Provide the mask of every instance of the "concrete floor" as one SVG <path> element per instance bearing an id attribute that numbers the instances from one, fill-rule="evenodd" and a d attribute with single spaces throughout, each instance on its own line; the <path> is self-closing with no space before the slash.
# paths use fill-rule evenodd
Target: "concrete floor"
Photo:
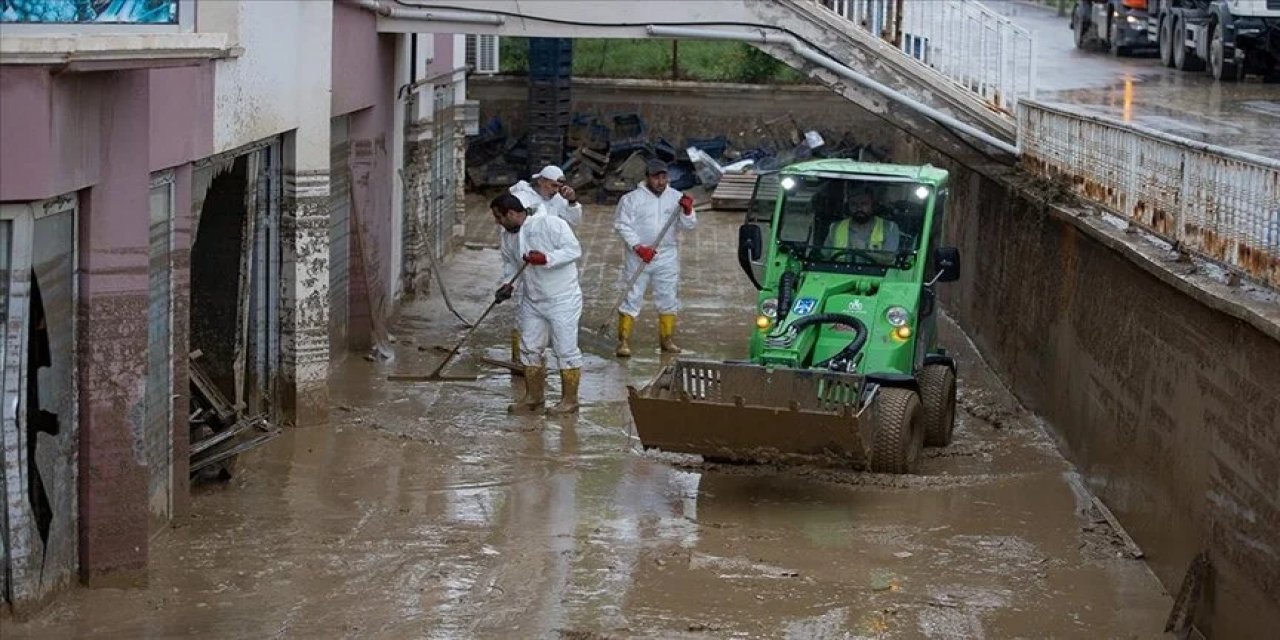
<path id="1" fill-rule="evenodd" d="M 1225 146 L 1273 158 L 1280 157 L 1280 84 L 1253 77 L 1237 83 L 1220 83 L 1204 72 L 1182 72 L 1162 66 L 1154 50 L 1131 57 L 1116 58 L 1104 51 L 1076 50 L 1068 17 L 1058 17 L 1055 8 L 1018 0 L 1001 0 L 987 4 L 1031 33 L 1036 51 L 1036 99 L 1044 102 L 1070 104 L 1090 112 L 1204 142 Z"/>
<path id="2" fill-rule="evenodd" d="M 374 363 L 352 356 L 335 371 L 331 426 L 298 429 L 241 458 L 232 483 L 199 492 L 190 515 L 154 543 L 149 587 L 138 590 L 75 590 L 28 624 L 5 622 L 4 639 L 67 637 L 530 638 L 1158 638 L 1172 602 L 1141 562 L 1128 557 L 1037 420 L 1015 404 L 954 325 L 945 324 L 944 341 L 961 362 L 960 412 L 956 443 L 928 453 L 918 477 L 897 477 L 853 472 L 704 465 L 697 458 L 642 452 L 630 432 L 624 385 L 646 381 L 660 363 L 651 308 L 639 321 L 636 358 L 624 363 L 594 354 L 588 358 L 580 417 L 511 419 L 504 410 L 517 385 L 504 371 L 478 368 L 473 356 L 505 354 L 510 308 L 483 327 L 451 371 L 484 371 L 475 383 L 392 383 L 386 373 L 429 370 L 440 356 L 424 346 L 451 343 L 462 331 L 434 293 L 407 307 L 392 329 L 398 339 L 394 361 Z M 701 357 L 742 357 L 753 316 L 751 287 L 735 265 L 736 213 L 707 213 L 682 250 L 685 277 L 681 340 Z M 583 228 L 585 325 L 593 328 L 608 318 L 620 249 L 612 235 L 610 208 L 589 207 Z M 447 277 L 456 306 L 474 319 L 488 302 L 500 273 L 495 249 L 462 249 L 449 260 Z M 482 205 L 473 209 L 469 239 L 483 246 L 496 232 Z"/>

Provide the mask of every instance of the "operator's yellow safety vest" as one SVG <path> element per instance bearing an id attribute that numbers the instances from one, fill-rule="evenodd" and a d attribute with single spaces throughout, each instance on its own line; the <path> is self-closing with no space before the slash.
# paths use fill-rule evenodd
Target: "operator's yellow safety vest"
<path id="1" fill-rule="evenodd" d="M 869 249 L 874 250 L 882 250 L 885 239 L 884 219 L 877 216 L 874 220 L 873 228 L 869 240 Z M 851 220 L 846 218 L 836 225 L 834 248 L 842 249 L 849 248 L 849 244 L 850 234 L 849 229 Z"/>

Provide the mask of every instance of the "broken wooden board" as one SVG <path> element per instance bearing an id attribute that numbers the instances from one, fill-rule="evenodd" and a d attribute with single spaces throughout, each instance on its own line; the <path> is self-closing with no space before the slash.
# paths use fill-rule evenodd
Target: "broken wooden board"
<path id="1" fill-rule="evenodd" d="M 712 195 L 711 202 L 714 209 L 721 210 L 746 210 L 752 198 L 759 175 L 751 173 L 744 174 L 725 174 L 720 180 Z"/>

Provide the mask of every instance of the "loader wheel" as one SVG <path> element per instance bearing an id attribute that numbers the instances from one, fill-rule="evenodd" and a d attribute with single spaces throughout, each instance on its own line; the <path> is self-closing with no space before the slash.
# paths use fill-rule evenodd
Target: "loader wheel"
<path id="1" fill-rule="evenodd" d="M 938 364 L 925 366 L 918 379 L 921 396 L 924 427 L 924 445 L 930 447 L 945 447 L 951 443 L 955 420 L 956 382 L 954 373 L 949 366 Z"/>
<path id="2" fill-rule="evenodd" d="M 886 387 L 881 389 L 875 402 L 874 412 L 873 439 L 870 461 L 870 470 L 880 473 L 913 473 L 916 469 L 924 438 L 924 428 L 919 397 L 913 390 Z"/>

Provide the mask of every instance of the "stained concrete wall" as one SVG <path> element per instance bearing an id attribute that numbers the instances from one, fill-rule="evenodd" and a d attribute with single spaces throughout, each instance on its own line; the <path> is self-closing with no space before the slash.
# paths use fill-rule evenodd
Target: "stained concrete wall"
<path id="1" fill-rule="evenodd" d="M 958 283 L 944 286 L 943 302 L 1020 399 L 1048 422 L 1094 492 L 1111 508 L 1147 555 L 1152 568 L 1170 592 L 1176 593 L 1191 560 L 1201 549 L 1209 552 L 1214 574 L 1195 622 L 1214 638 L 1260 638 L 1280 627 L 1280 376 L 1280 329 L 1213 296 L 1197 292 L 1182 278 L 1130 247 L 1133 238 L 1105 223 L 1078 218 L 1075 212 L 1046 204 L 1037 197 L 945 162 L 916 144 L 900 149 L 901 161 L 929 160 L 953 170 L 954 191 L 945 236 L 962 250 L 963 276 Z"/>
<path id="2" fill-rule="evenodd" d="M 674 145 L 682 145 L 687 137 L 709 137 L 723 134 L 739 147 L 749 147 L 787 133 L 794 126 L 841 133 L 851 132 L 859 143 L 888 148 L 895 142 L 895 130 L 880 118 L 851 104 L 848 100 L 821 86 L 774 86 L 635 80 L 574 79 L 571 91 L 573 112 L 607 116 L 620 113 L 639 113 L 646 123 L 654 141 L 659 135 Z M 470 98 L 480 100 L 481 124 L 495 116 L 500 117 L 509 131 L 523 132 L 527 115 L 528 84 L 523 77 L 471 77 L 468 89 Z"/>

